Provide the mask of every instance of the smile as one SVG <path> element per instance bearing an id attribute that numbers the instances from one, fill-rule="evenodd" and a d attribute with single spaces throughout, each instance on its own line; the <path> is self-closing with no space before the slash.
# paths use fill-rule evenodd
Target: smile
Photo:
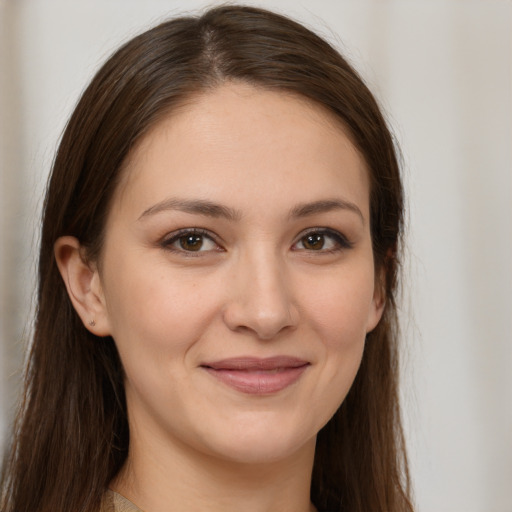
<path id="1" fill-rule="evenodd" d="M 202 364 L 201 367 L 218 380 L 236 390 L 247 394 L 264 395 L 276 393 L 288 387 L 298 380 L 311 363 L 297 358 L 285 356 L 278 356 L 264 359 L 250 357 L 234 358 Z"/>

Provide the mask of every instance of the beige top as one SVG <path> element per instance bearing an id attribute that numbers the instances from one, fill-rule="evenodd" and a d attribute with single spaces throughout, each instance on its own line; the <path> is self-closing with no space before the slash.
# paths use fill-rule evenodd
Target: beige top
<path id="1" fill-rule="evenodd" d="M 101 508 L 99 512 L 143 512 L 143 511 L 126 498 L 118 493 L 109 489 L 105 494 L 103 498 Z"/>
<path id="2" fill-rule="evenodd" d="M 105 494 L 102 503 L 101 507 L 100 512 L 144 512 L 126 498 L 119 494 L 109 489 Z"/>

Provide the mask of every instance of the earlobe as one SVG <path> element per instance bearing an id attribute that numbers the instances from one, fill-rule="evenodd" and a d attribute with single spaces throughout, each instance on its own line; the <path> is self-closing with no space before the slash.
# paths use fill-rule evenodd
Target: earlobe
<path id="1" fill-rule="evenodd" d="M 366 331 L 368 333 L 372 331 L 377 326 L 381 319 L 385 308 L 385 301 L 382 294 L 378 292 L 374 297 L 372 301 L 371 309 L 368 320 Z"/>
<path id="2" fill-rule="evenodd" d="M 106 305 L 98 269 L 83 258 L 83 250 L 77 238 L 70 236 L 59 237 L 54 246 L 54 252 L 57 265 L 66 287 L 68 295 L 76 311 L 87 329 L 97 336 L 106 336 L 110 334 Z"/>
<path id="3" fill-rule="evenodd" d="M 376 279 L 372 301 L 367 324 L 366 332 L 368 333 L 372 331 L 377 326 L 381 319 L 384 312 L 385 307 L 386 303 L 385 282 L 385 276 L 382 271 L 378 279 Z"/>

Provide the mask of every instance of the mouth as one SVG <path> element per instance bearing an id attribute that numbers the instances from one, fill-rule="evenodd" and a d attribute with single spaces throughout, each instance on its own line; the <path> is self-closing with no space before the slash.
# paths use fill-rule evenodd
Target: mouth
<path id="1" fill-rule="evenodd" d="M 309 362 L 298 358 L 286 356 L 277 356 L 269 358 L 263 358 L 243 357 L 226 359 L 202 364 L 201 367 L 213 377 L 232 388 L 243 393 L 258 395 L 274 394 L 290 386 L 298 380 L 310 364 Z"/>

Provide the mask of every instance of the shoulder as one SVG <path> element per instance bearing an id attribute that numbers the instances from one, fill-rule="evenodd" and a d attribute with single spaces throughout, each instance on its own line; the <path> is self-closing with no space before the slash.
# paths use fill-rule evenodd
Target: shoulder
<path id="1" fill-rule="evenodd" d="M 107 490 L 104 495 L 102 501 L 101 507 L 99 512 L 144 512 L 140 509 L 127 499 L 121 495 L 111 490 Z"/>

